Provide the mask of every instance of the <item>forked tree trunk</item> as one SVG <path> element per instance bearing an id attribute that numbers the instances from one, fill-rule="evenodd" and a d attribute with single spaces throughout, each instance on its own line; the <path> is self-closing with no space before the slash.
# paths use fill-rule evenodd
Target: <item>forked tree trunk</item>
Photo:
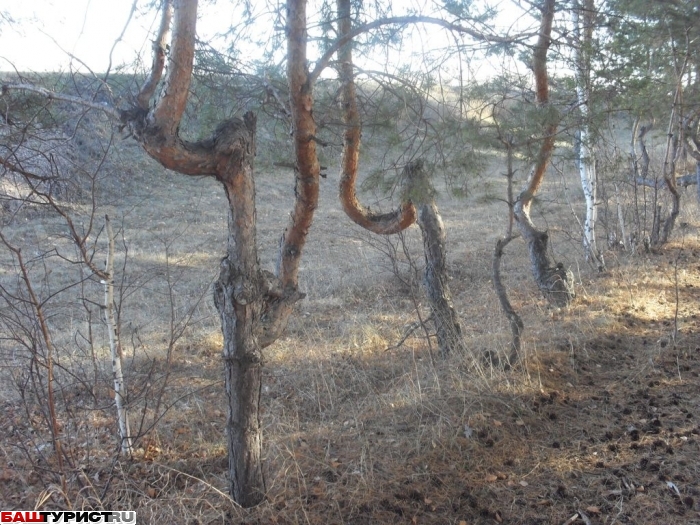
<path id="1" fill-rule="evenodd" d="M 306 0 L 287 0 L 288 71 L 296 159 L 295 204 L 281 241 L 276 275 L 260 269 L 257 255 L 253 166 L 256 120 L 254 114 L 248 113 L 241 119 L 224 120 L 209 139 L 189 141 L 179 137 L 179 128 L 188 98 L 194 60 L 197 11 L 197 0 L 163 0 L 161 24 L 154 45 L 154 58 L 150 74 L 139 93 L 134 97 L 135 105 L 125 110 L 55 93 L 26 84 L 3 85 L 3 89 L 21 89 L 39 93 L 50 98 L 65 100 L 103 111 L 120 120 L 149 155 L 167 168 L 185 175 L 212 176 L 222 183 L 229 201 L 228 244 L 226 257 L 221 262 L 219 279 L 214 287 L 214 299 L 221 318 L 224 343 L 225 380 L 228 410 L 227 432 L 228 437 L 230 492 L 235 501 L 246 508 L 255 505 L 265 497 L 265 486 L 261 463 L 262 437 L 259 415 L 262 357 L 262 349 L 278 339 L 286 327 L 295 303 L 304 296 L 298 289 L 298 273 L 301 256 L 318 201 L 320 167 L 315 149 L 316 129 L 312 113 L 313 79 L 307 68 Z M 167 48 L 171 25 L 173 29 L 169 52 Z M 167 58 L 167 74 L 162 78 Z M 154 97 L 160 85 L 160 94 Z"/>
<path id="2" fill-rule="evenodd" d="M 543 138 L 537 158 L 528 178 L 527 185 L 520 194 L 514 208 L 514 214 L 521 233 L 528 246 L 531 265 L 536 284 L 550 302 L 558 306 L 568 305 L 574 297 L 573 284 L 573 274 L 565 269 L 561 263 L 553 263 L 548 254 L 548 234 L 537 229 L 531 219 L 530 213 L 532 202 L 542 182 L 553 152 L 557 127 L 554 115 L 549 115 L 543 130 Z M 542 110 L 549 108 L 549 87 L 547 69 L 547 51 L 551 43 L 551 33 L 554 14 L 555 0 L 544 0 L 542 7 L 542 15 L 539 38 L 533 53 L 533 68 L 535 76 L 537 103 Z"/>
<path id="3" fill-rule="evenodd" d="M 671 196 L 671 210 L 668 216 L 665 220 L 661 234 L 658 240 L 658 244 L 662 245 L 668 242 L 674 227 L 676 219 L 680 212 L 680 193 L 677 186 L 676 169 L 676 157 L 678 150 L 679 139 L 677 134 L 672 133 L 678 119 L 676 110 L 676 106 L 679 102 L 682 85 L 679 80 L 669 123 L 663 173 L 664 180 Z"/>
<path id="4" fill-rule="evenodd" d="M 236 502 L 245 507 L 256 505 L 264 499 L 266 490 L 262 467 L 262 429 L 258 418 L 261 388 L 262 349 L 276 340 L 284 330 L 294 305 L 304 295 L 297 291 L 297 275 L 301 254 L 317 202 L 318 192 L 318 165 L 312 139 L 315 129 L 311 115 L 311 89 L 297 66 L 306 67 L 304 33 L 305 21 L 304 2 L 291 0 L 288 12 L 290 48 L 290 84 L 294 121 L 294 132 L 297 157 L 296 203 L 281 242 L 277 276 L 261 270 L 257 253 L 253 161 L 255 154 L 256 119 L 254 114 L 222 122 L 211 137 L 195 142 L 179 138 L 178 129 L 188 96 L 193 62 L 197 0 L 179 0 L 174 4 L 166 0 L 159 35 L 155 42 L 154 62 L 150 77 L 137 97 L 137 106 L 121 113 L 122 121 L 150 155 L 166 167 L 183 174 L 213 176 L 223 185 L 229 202 L 228 240 L 227 253 L 220 265 L 220 275 L 214 287 L 214 300 L 220 315 L 224 342 L 223 354 L 228 414 L 227 425 L 230 494 Z M 149 104 L 161 77 L 165 60 L 164 47 L 172 16 L 173 30 L 168 69 L 155 105 L 150 109 Z"/>
<path id="5" fill-rule="evenodd" d="M 664 223 L 660 244 L 665 244 L 669 240 L 677 218 L 680 212 L 680 193 L 678 189 L 676 166 L 677 157 L 682 149 L 680 146 L 685 142 L 684 133 L 683 79 L 689 60 L 689 47 L 681 62 L 675 51 L 674 45 L 674 64 L 676 76 L 676 86 L 667 135 L 667 143 L 664 161 L 663 176 L 671 195 L 672 205 L 670 212 Z"/>

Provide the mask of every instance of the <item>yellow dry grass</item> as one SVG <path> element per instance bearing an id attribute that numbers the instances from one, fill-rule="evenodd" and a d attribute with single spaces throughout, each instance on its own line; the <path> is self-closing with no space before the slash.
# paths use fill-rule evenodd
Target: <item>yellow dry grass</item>
<path id="1" fill-rule="evenodd" d="M 97 366 L 103 374 L 92 402 L 77 383 L 61 396 L 72 410 L 61 413 L 74 464 L 67 495 L 42 483 L 41 468 L 55 466 L 49 455 L 32 466 L 27 457 L 38 457 L 27 440 L 29 421 L 9 380 L 3 388 L 0 507 L 31 509 L 48 489 L 46 508 L 73 506 L 136 509 L 140 523 L 419 524 L 563 523 L 579 511 L 593 523 L 698 523 L 700 372 L 699 272 L 700 224 L 697 207 L 688 198 L 673 242 L 658 253 L 606 252 L 609 269 L 600 275 L 581 260 L 575 214 L 583 210 L 575 176 L 552 172 L 537 206 L 536 223 L 549 226 L 555 256 L 573 269 L 578 282 L 578 300 L 566 310 L 551 309 L 539 296 L 529 275 L 526 249 L 519 240 L 509 245 L 502 269 L 515 308 L 523 315 L 526 329 L 521 367 L 506 373 L 483 355 L 487 352 L 506 354 L 510 334 L 491 286 L 491 257 L 496 238 L 506 230 L 506 205 L 492 198 L 506 195 L 499 165 L 470 184 L 471 194 L 464 200 L 452 199 L 444 188 L 438 201 L 448 232 L 451 287 L 464 327 L 468 353 L 438 359 L 419 332 L 397 348 L 393 346 L 416 316 L 413 297 L 389 270 L 390 265 L 373 240 L 343 217 L 336 198 L 337 171 L 330 168 L 303 261 L 300 286 L 307 294 L 285 335 L 265 352 L 263 416 L 268 499 L 259 507 L 245 511 L 232 504 L 226 493 L 225 403 L 221 377 L 219 320 L 208 293 L 226 242 L 225 196 L 214 180 L 176 176 L 141 158 L 142 172 L 125 181 L 122 195 L 103 208 L 122 229 L 126 243 L 127 273 L 121 317 L 127 371 L 133 395 L 153 394 L 168 377 L 160 415 L 140 398 L 132 413 L 156 424 L 138 440 L 135 458 L 114 460 L 115 425 L 111 412 L 104 333 L 95 334 Z M 270 269 L 293 200 L 291 172 L 261 168 L 257 177 L 260 259 Z M 85 324 L 78 310 L 67 304 L 52 306 L 52 327 L 67 367 L 91 369 L 90 356 L 75 340 Z M 29 219 L 10 232 L 13 237 L 34 246 L 51 239 L 66 250 L 60 224 L 46 214 Z M 421 262 L 419 233 L 414 228 L 406 236 L 415 260 Z M 59 282 L 74 278 L 76 270 L 57 263 L 52 278 Z M 173 341 L 171 326 L 178 327 L 194 312 L 182 337 Z M 6 363 L 5 378 L 17 377 L 17 363 Z M 6 284 L 14 274 L 5 267 L 0 277 Z M 125 156 L 140 155 L 133 147 L 123 146 Z M 88 290 L 99 301 L 99 285 Z M 417 298 L 425 315 L 425 298 Z"/>

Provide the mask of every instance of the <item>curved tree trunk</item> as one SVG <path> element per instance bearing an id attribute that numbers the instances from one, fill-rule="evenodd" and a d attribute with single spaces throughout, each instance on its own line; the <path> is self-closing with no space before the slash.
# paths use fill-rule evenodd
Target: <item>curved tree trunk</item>
<path id="1" fill-rule="evenodd" d="M 290 96 L 296 164 L 295 194 L 296 200 L 289 224 L 282 237 L 278 265 L 278 274 L 284 288 L 296 288 L 300 257 L 313 217 L 313 213 L 317 206 L 319 190 L 320 168 L 316 150 L 316 126 L 313 116 L 313 84 L 309 76 L 307 62 L 306 0 L 287 0 L 287 68 Z"/>
<path id="2" fill-rule="evenodd" d="M 422 161 L 408 164 L 404 169 L 403 178 L 405 183 L 403 204 L 399 209 L 383 214 L 373 212 L 360 203 L 356 195 L 356 184 L 361 135 L 361 125 L 357 102 L 352 54 L 352 38 L 338 48 L 338 70 L 341 82 L 341 99 L 345 128 L 339 191 L 341 203 L 345 212 L 351 220 L 369 231 L 379 234 L 390 234 L 400 232 L 418 220 L 423 237 L 426 266 L 424 282 L 431 306 L 440 353 L 444 355 L 464 348 L 460 323 L 453 307 L 446 272 L 445 230 L 425 174 Z M 337 0 L 340 39 L 350 34 L 352 29 L 350 0 Z M 419 212 L 416 218 L 416 209 L 412 201 L 419 203 Z"/>
<path id="3" fill-rule="evenodd" d="M 542 182 L 553 152 L 557 127 L 554 114 L 544 126 L 542 143 L 535 164 L 530 173 L 526 187 L 520 194 L 514 208 L 514 215 L 521 233 L 528 246 L 533 275 L 539 288 L 550 302 L 559 306 L 568 305 L 574 297 L 573 286 L 573 274 L 565 269 L 561 263 L 553 263 L 548 256 L 548 234 L 537 229 L 531 219 L 530 212 L 533 199 Z M 539 38 L 533 54 L 533 67 L 535 75 L 537 103 L 543 110 L 549 106 L 549 87 L 547 69 L 547 51 L 551 43 L 551 33 L 554 14 L 555 0 L 544 0 Z"/>
<path id="4" fill-rule="evenodd" d="M 671 195 L 672 205 L 670 213 L 664 222 L 663 228 L 660 236 L 658 239 L 658 244 L 662 245 L 668 242 L 675 224 L 675 221 L 680 212 L 680 193 L 677 186 L 676 167 L 676 156 L 678 151 L 679 139 L 678 135 L 673 133 L 673 130 L 676 125 L 676 120 L 680 121 L 677 113 L 676 106 L 681 104 L 682 86 L 682 76 L 679 76 L 679 80 L 674 98 L 674 102 L 669 123 L 665 156 L 664 160 L 663 175 L 664 181 Z M 678 125 L 679 132 L 683 132 Z"/>
<path id="5" fill-rule="evenodd" d="M 524 325 L 521 318 L 513 307 L 510 301 L 505 287 L 501 278 L 500 267 L 505 247 L 515 238 L 512 236 L 507 236 L 506 238 L 497 240 L 495 247 L 492 263 L 492 270 L 494 287 L 502 309 L 509 321 L 512 335 L 511 346 L 511 352 L 509 358 L 509 365 L 512 366 L 519 360 L 521 351 L 521 337 L 524 330 Z"/>
<path id="6" fill-rule="evenodd" d="M 505 248 L 518 234 L 513 234 L 514 212 L 513 179 L 515 174 L 513 165 L 514 155 L 514 145 L 512 136 L 501 136 L 499 131 L 499 139 L 506 148 L 507 158 L 507 169 L 506 173 L 507 185 L 507 200 L 509 216 L 505 238 L 497 240 L 494 251 L 492 266 L 493 282 L 495 291 L 502 309 L 509 321 L 512 333 L 511 352 L 506 366 L 512 366 L 520 359 L 522 334 L 524 330 L 524 325 L 521 318 L 515 310 L 510 302 L 506 288 L 501 279 L 501 263 Z"/>
<path id="7" fill-rule="evenodd" d="M 354 68 L 352 56 L 352 39 L 338 49 L 338 71 L 341 82 L 341 102 L 343 110 L 343 121 L 345 125 L 344 142 L 341 164 L 341 176 L 339 186 L 340 201 L 344 211 L 355 223 L 374 233 L 381 234 L 391 234 L 400 232 L 416 221 L 416 209 L 410 201 L 404 202 L 400 209 L 385 213 L 375 213 L 360 203 L 356 194 L 356 184 L 361 137 L 361 123 L 357 106 L 356 89 L 354 81 Z M 339 23 L 339 34 L 341 38 L 350 33 L 352 28 L 351 17 L 350 0 L 338 0 L 337 4 Z"/>

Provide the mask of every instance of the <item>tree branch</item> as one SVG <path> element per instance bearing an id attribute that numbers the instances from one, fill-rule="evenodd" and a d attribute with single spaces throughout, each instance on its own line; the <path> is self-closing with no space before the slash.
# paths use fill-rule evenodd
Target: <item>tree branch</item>
<path id="1" fill-rule="evenodd" d="M 165 137 L 175 137 L 188 99 L 191 76 L 194 60 L 194 54 L 198 0 L 177 0 L 177 5 L 174 10 L 173 23 L 173 33 L 167 73 L 158 99 L 155 108 L 149 116 L 149 124 L 159 128 Z M 164 8 L 163 25 L 166 21 L 169 1 Z M 156 67 L 160 64 L 157 55 L 153 62 Z"/>
<path id="2" fill-rule="evenodd" d="M 2 96 L 6 95 L 10 91 L 26 91 L 36 93 L 45 97 L 49 100 L 55 100 L 65 102 L 72 103 L 95 110 L 102 111 L 109 116 L 116 119 L 120 119 L 120 112 L 110 104 L 90 101 L 74 96 L 57 93 L 42 87 L 31 84 L 23 83 L 6 83 L 2 85 Z"/>
<path id="3" fill-rule="evenodd" d="M 469 35 L 476 40 L 483 42 L 507 44 L 511 44 L 530 37 L 530 34 L 524 34 L 516 38 L 504 37 L 492 34 L 488 34 L 454 23 L 439 18 L 414 15 L 416 16 L 402 16 L 379 19 L 372 22 L 360 25 L 342 35 L 330 46 L 319 60 L 309 76 L 309 82 L 313 84 L 330 62 L 333 56 L 338 50 L 357 36 L 381 27 L 389 25 L 428 24 L 435 25 L 457 33 Z"/>
<path id="4" fill-rule="evenodd" d="M 172 0 L 165 0 L 162 14 L 161 23 L 156 38 L 153 43 L 153 50 L 154 54 L 152 68 L 148 79 L 141 89 L 136 99 L 138 107 L 144 110 L 148 110 L 150 100 L 154 93 L 161 78 L 165 63 L 167 42 L 168 40 L 173 12 Z"/>

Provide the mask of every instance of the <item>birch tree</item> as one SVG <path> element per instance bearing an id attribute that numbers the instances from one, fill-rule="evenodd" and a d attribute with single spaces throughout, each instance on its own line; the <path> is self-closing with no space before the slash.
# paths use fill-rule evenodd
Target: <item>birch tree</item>
<path id="1" fill-rule="evenodd" d="M 577 165 L 585 200 L 586 211 L 583 230 L 583 244 L 585 257 L 588 262 L 595 263 L 599 270 L 604 269 L 605 265 L 602 253 L 597 249 L 595 229 L 597 218 L 597 185 L 596 162 L 590 129 L 591 65 L 591 56 L 593 41 L 593 33 L 596 13 L 594 0 L 574 0 L 572 15 L 573 19 L 575 78 L 577 102 L 579 108 L 581 121 L 578 132 L 577 143 Z"/>
<path id="2" fill-rule="evenodd" d="M 119 330 L 114 311 L 114 261 L 115 243 L 113 231 L 109 217 L 105 216 L 108 245 L 108 249 L 104 272 L 101 281 L 104 286 L 104 309 L 111 355 L 116 409 L 120 438 L 120 447 L 123 454 L 132 455 L 132 439 L 128 414 L 126 385 L 123 374 L 122 365 L 122 351 L 119 336 Z"/>

